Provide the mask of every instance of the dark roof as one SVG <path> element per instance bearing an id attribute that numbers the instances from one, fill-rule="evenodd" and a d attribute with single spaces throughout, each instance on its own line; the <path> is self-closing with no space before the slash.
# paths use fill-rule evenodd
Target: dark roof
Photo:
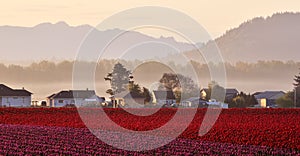
<path id="1" fill-rule="evenodd" d="M 255 98 L 260 99 L 275 99 L 279 98 L 279 97 L 284 95 L 285 93 L 282 91 L 264 91 L 266 92 L 262 92 L 259 94 L 255 95 L 254 94 Z"/>
<path id="2" fill-rule="evenodd" d="M 105 101 L 105 97 L 100 97 L 96 95 L 94 95 L 90 97 L 87 97 L 91 99 L 96 99 L 98 101 Z"/>
<path id="3" fill-rule="evenodd" d="M 46 98 L 51 98 L 55 95 L 57 95 L 55 93 L 51 95 Z"/>
<path id="4" fill-rule="evenodd" d="M 163 100 L 170 99 L 176 99 L 172 91 L 153 91 L 154 95 L 156 98 L 157 99 Z"/>
<path id="5" fill-rule="evenodd" d="M 238 94 L 238 93 L 237 89 L 233 88 L 227 88 L 226 90 L 226 94 Z"/>
<path id="6" fill-rule="evenodd" d="M 3 84 L 0 84 L 0 96 L 31 96 L 32 93 L 24 89 L 13 89 Z"/>
<path id="7" fill-rule="evenodd" d="M 236 90 L 238 89 L 233 88 L 226 88 L 226 94 L 237 94 L 240 93 Z M 208 92 L 209 89 L 208 88 L 204 88 L 200 91 L 205 90 L 203 91 Z"/>
<path id="8" fill-rule="evenodd" d="M 210 90 L 208 88 L 204 88 L 202 89 L 201 90 L 201 91 L 205 91 L 206 93 Z"/>
<path id="9" fill-rule="evenodd" d="M 95 95 L 96 95 L 94 90 L 69 90 L 67 91 L 61 91 L 58 93 L 50 96 L 47 98 L 89 98 Z"/>
<path id="10" fill-rule="evenodd" d="M 255 95 L 254 96 L 262 93 L 263 92 L 256 92 L 251 95 Z"/>
<path id="11" fill-rule="evenodd" d="M 124 92 L 126 91 L 119 93 L 114 96 L 117 98 L 125 98 L 123 99 L 128 98 L 146 98 L 144 96 L 135 92 Z"/>

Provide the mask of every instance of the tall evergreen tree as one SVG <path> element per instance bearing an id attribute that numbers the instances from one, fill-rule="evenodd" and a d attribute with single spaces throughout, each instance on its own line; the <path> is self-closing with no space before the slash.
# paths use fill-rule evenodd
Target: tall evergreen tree
<path id="1" fill-rule="evenodd" d="M 138 94 L 144 97 L 145 97 L 145 102 L 150 102 L 151 99 L 150 92 L 147 88 L 143 87 L 143 90 L 139 84 L 135 83 L 134 82 L 133 78 L 135 78 L 131 75 L 130 71 L 125 68 L 122 64 L 118 63 L 114 66 L 112 73 L 108 73 L 106 77 L 103 79 L 106 81 L 110 81 L 111 89 L 109 89 L 105 92 L 111 95 L 114 95 L 123 91 L 129 91 L 129 92 Z"/>
<path id="2" fill-rule="evenodd" d="M 294 87 L 299 87 L 300 85 L 300 73 L 299 71 L 299 75 L 295 75 L 294 78 L 295 83 L 293 83 Z"/>
<path id="3" fill-rule="evenodd" d="M 112 73 L 108 73 L 106 77 L 104 78 L 106 81 L 110 81 L 111 84 L 111 88 L 114 94 L 119 93 L 126 90 L 127 89 L 130 78 L 129 79 L 130 73 L 130 71 L 125 68 L 121 63 L 116 63 L 114 67 Z"/>

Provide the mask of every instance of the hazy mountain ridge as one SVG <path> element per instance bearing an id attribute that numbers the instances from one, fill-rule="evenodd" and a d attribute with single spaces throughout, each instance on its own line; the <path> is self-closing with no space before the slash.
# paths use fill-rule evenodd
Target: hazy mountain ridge
<path id="1" fill-rule="evenodd" d="M 89 32 L 94 29 L 92 26 L 86 25 L 74 26 L 70 26 L 64 22 L 59 22 L 54 24 L 48 23 L 42 23 L 32 27 L 4 26 L 0 26 L 0 52 L 6 57 L 1 60 L 2 62 L 7 61 L 16 62 L 24 60 L 32 61 L 43 60 L 56 60 L 54 59 L 63 60 L 67 59 L 71 60 L 74 59 L 80 45 L 82 41 Z M 115 51 L 120 51 L 119 47 L 128 47 L 136 41 L 142 42 L 143 41 L 152 41 L 163 42 L 171 45 L 177 48 L 181 51 L 191 50 L 194 47 L 190 44 L 181 42 L 177 42 L 173 37 L 166 37 L 156 38 L 137 32 L 130 31 L 126 33 L 122 40 L 122 45 L 114 47 L 110 50 Z M 103 37 L 108 36 L 112 33 L 117 34 L 123 31 L 118 29 L 111 29 L 113 30 L 97 31 L 94 32 L 98 35 Z M 161 51 L 157 50 L 157 53 L 161 53 Z M 155 48 L 150 50 L 155 51 Z M 111 57 L 117 57 L 112 55 Z M 115 52 L 111 52 L 112 54 Z"/>
<path id="2" fill-rule="evenodd" d="M 299 53 L 300 49 L 300 13 L 277 13 L 271 16 L 265 18 L 261 17 L 257 17 L 247 21 L 235 28 L 229 30 L 221 36 L 215 39 L 225 61 L 230 62 L 244 61 L 249 62 L 255 62 L 259 60 L 281 60 L 285 61 L 290 60 L 299 61 L 300 57 Z M 42 23 L 33 27 L 0 26 L 0 43 L 1 41 L 0 52 L 6 56 L 2 58 L 1 62 L 10 61 L 14 63 L 19 61 L 26 60 L 29 62 L 41 60 L 70 60 L 74 59 L 80 44 L 87 34 L 94 28 L 88 25 L 75 26 L 70 26 L 64 22 L 59 22 L 55 24 L 47 23 Z M 177 48 L 180 51 L 186 51 L 185 53 L 190 59 L 199 58 L 199 54 L 195 54 L 193 45 L 182 42 L 178 42 L 172 37 L 164 37 L 156 38 L 137 32 L 128 32 L 125 36 L 121 37 L 120 41 L 113 44 L 118 46 L 112 46 L 109 51 L 111 59 L 120 56 L 118 52 L 123 51 L 135 43 L 154 41 L 166 43 Z M 182 59 L 174 53 L 170 54 L 166 52 L 166 49 L 160 48 L 155 48 L 155 46 L 148 46 L 137 50 L 142 51 L 139 56 L 137 51 L 128 57 L 135 59 L 141 59 L 153 56 L 160 56 L 164 53 L 165 60 L 172 60 L 179 63 Z M 99 31 L 97 35 L 104 37 L 111 33 L 116 34 L 123 31 L 118 29 Z M 213 44 L 211 40 L 207 44 L 203 45 L 200 43 L 196 45 L 201 45 L 203 51 L 209 51 Z"/>
<path id="3" fill-rule="evenodd" d="M 239 27 L 232 29 L 228 31 L 223 35 L 215 40 L 218 46 L 224 57 L 225 61 L 229 62 L 246 61 L 250 62 L 254 62 L 258 60 L 291 60 L 300 61 L 300 54 L 299 56 L 300 49 L 300 13 L 291 13 L 287 12 L 285 13 L 277 13 L 271 16 L 265 18 L 261 17 L 258 17 L 243 23 Z M 212 43 L 208 42 L 204 47 L 203 50 L 209 50 Z"/>

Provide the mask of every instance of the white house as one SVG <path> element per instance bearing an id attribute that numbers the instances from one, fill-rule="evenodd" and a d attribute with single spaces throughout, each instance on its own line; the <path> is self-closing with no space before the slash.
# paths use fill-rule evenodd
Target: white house
<path id="1" fill-rule="evenodd" d="M 219 102 L 218 101 L 214 99 L 210 99 L 206 104 L 212 107 L 227 108 L 229 108 L 227 103 Z"/>
<path id="2" fill-rule="evenodd" d="M 180 105 L 184 107 L 207 107 L 207 101 L 204 100 L 199 97 L 191 97 L 187 99 L 181 101 Z"/>
<path id="3" fill-rule="evenodd" d="M 260 107 L 268 107 L 276 105 L 276 100 L 281 97 L 284 96 L 285 93 L 282 91 L 267 91 L 263 92 L 258 92 L 254 94 L 255 97 Z"/>
<path id="4" fill-rule="evenodd" d="M 88 104 L 94 103 L 95 104 L 100 103 L 105 101 L 105 99 L 97 96 L 94 90 L 70 90 L 66 91 L 64 90 L 57 93 L 47 97 L 47 106 L 52 107 L 61 107 L 69 105 L 84 106 Z"/>
<path id="5" fill-rule="evenodd" d="M 159 105 L 170 105 L 174 103 L 176 103 L 176 99 L 174 93 L 171 91 L 153 91 L 152 94 L 152 103 Z"/>
<path id="6" fill-rule="evenodd" d="M 3 84 L 0 84 L 0 107 L 27 107 L 31 106 L 31 97 L 32 93 L 24 89 L 25 88 L 19 89 L 13 89 Z"/>

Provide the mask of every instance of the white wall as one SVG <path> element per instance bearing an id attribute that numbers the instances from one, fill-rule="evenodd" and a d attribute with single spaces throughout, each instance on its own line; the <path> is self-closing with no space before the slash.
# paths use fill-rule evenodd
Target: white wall
<path id="1" fill-rule="evenodd" d="M 76 101 L 76 105 L 82 106 L 81 105 L 85 102 L 83 98 L 75 98 L 77 99 L 71 98 L 55 98 L 54 100 L 53 98 L 54 106 L 50 106 L 53 107 L 62 107 L 66 105 L 67 104 L 75 104 Z M 64 101 L 62 102 L 64 103 L 60 103 L 60 100 Z"/>
<path id="2" fill-rule="evenodd" d="M 176 100 L 166 99 L 162 100 L 158 99 L 156 99 L 156 97 L 153 91 L 152 94 L 152 103 L 157 104 L 164 104 L 168 103 L 169 104 L 176 103 Z"/>
<path id="3" fill-rule="evenodd" d="M 31 105 L 31 96 L 3 96 L 2 99 L 2 106 L 11 107 L 30 107 Z"/>
<path id="4" fill-rule="evenodd" d="M 165 100 L 157 100 L 157 104 L 169 104 L 176 103 L 176 100 L 167 99 Z"/>
<path id="5" fill-rule="evenodd" d="M 52 103 L 51 99 L 47 98 L 46 101 L 46 106 L 48 107 L 52 107 L 53 103 L 52 105 L 51 101 Z"/>

